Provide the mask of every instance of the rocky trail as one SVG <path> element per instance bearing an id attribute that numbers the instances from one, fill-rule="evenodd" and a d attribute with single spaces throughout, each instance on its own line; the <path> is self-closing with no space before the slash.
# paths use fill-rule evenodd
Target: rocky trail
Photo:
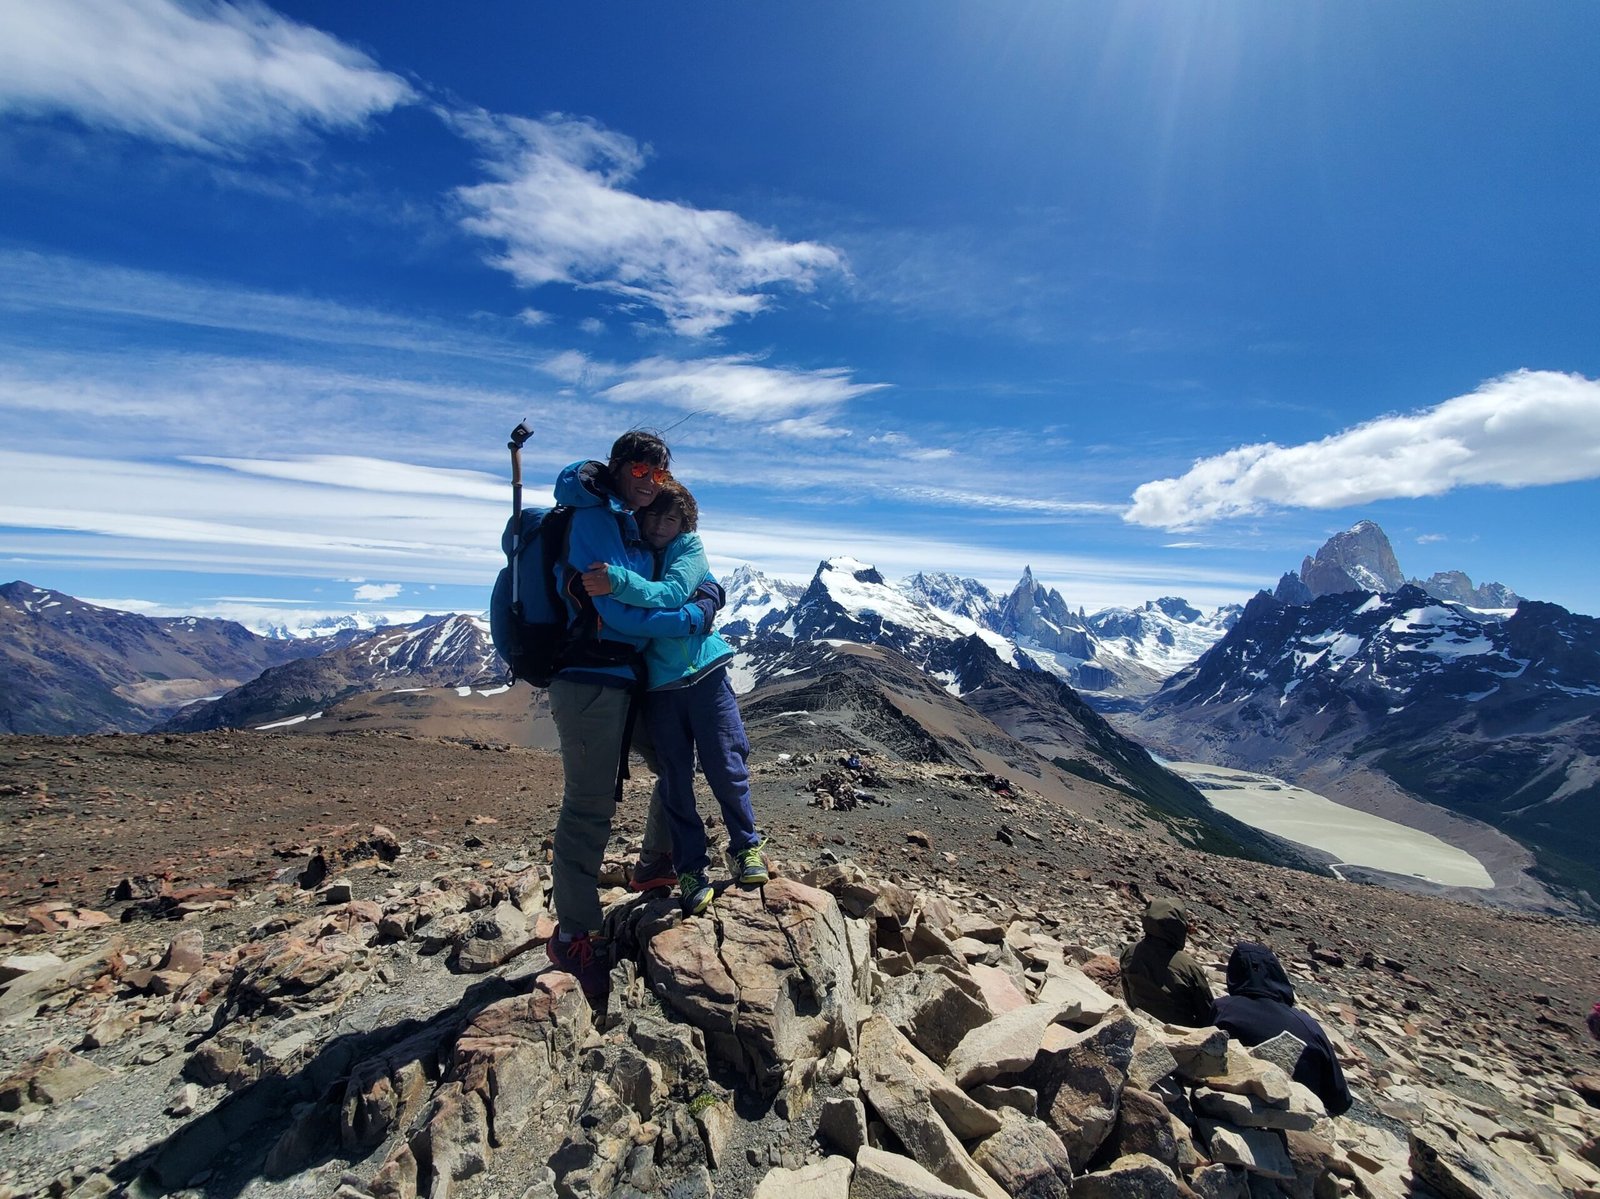
<path id="1" fill-rule="evenodd" d="M 687 1196 L 1519 1196 L 1600 1194 L 1600 1056 L 1581 1025 L 1600 978 L 1600 929 L 1552 917 L 1510 914 L 1187 851 L 1096 823 L 988 775 L 835 751 L 757 752 L 755 808 L 771 837 L 776 879 L 758 891 L 725 887 L 708 915 L 683 921 L 671 900 L 634 896 L 623 885 L 642 821 L 648 774 L 629 783 L 605 880 L 617 959 L 609 1001 L 597 1010 L 545 960 L 547 847 L 559 792 L 559 763 L 548 753 L 390 735 L 294 737 L 221 733 L 160 737 L 0 738 L 0 1156 L 0 1195 Z M 1358 1103 L 1336 1119 L 1286 1076 L 1283 1045 L 1244 1050 L 1217 1031 L 1163 1027 L 1118 1002 L 1114 953 L 1136 935 L 1143 896 L 1180 895 L 1199 922 L 1191 949 L 1218 974 L 1235 940 L 1270 943 L 1339 1050 Z"/>

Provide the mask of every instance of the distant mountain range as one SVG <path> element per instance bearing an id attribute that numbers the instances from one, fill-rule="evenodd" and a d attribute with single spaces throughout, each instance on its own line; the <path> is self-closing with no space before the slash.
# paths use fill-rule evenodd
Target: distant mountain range
<path id="1" fill-rule="evenodd" d="M 1176 597 L 1164 597 L 1133 609 L 1112 607 L 1090 614 L 1071 608 L 1058 591 L 1041 585 L 1027 568 L 1011 592 L 999 596 L 977 581 L 943 573 L 919 573 L 898 583 L 889 583 L 873 566 L 845 556 L 824 561 L 805 588 L 774 580 L 743 566 L 728 581 L 729 602 L 720 627 L 734 639 L 800 641 L 835 639 L 888 644 L 915 660 L 925 658 L 935 644 L 978 635 L 1004 660 L 1020 669 L 1042 670 L 1070 684 L 1101 710 L 1135 707 L 1170 674 L 1196 658 L 1225 634 L 1241 609 L 1235 604 L 1205 614 Z"/>
<path id="2" fill-rule="evenodd" d="M 1432 588 L 1404 580 L 1381 528 L 1364 522 L 1333 540 L 1273 592 L 1258 594 L 1220 643 L 1168 680 L 1130 728 L 1141 739 L 1201 760 L 1269 771 L 1297 781 L 1315 774 L 1320 790 L 1364 774 L 1380 776 L 1410 795 L 1483 822 L 1531 847 L 1538 861 L 1537 875 L 1568 890 L 1578 887 L 1600 898 L 1600 622 L 1552 604 L 1521 600 L 1509 614 L 1500 605 L 1513 594 L 1497 583 L 1474 589 L 1463 575 L 1434 575 Z M 1469 594 L 1479 605 L 1440 596 L 1439 591 Z"/>
<path id="3" fill-rule="evenodd" d="M 853 717 L 935 743 L 950 737 L 961 762 L 1040 779 L 1085 779 L 1145 806 L 1195 844 L 1215 835 L 1238 845 L 1250 841 L 1149 759 L 1124 733 L 1174 754 L 1279 774 L 1339 799 L 1346 788 L 1387 812 L 1381 793 L 1412 797 L 1501 831 L 1533 850 L 1537 875 L 1567 891 L 1600 889 L 1600 623 L 1454 571 L 1407 581 L 1382 529 L 1365 520 L 1335 537 L 1248 605 L 1205 613 L 1176 597 L 1088 614 L 1025 571 L 1009 593 L 997 594 L 975 580 L 928 572 L 890 583 L 870 564 L 843 556 L 824 561 L 804 587 L 742 567 L 731 575 L 720 627 L 740 650 L 732 671 L 756 711 L 799 687 L 813 706 L 829 695 L 850 695 Z M 449 728 L 451 704 L 401 692 L 474 688 L 475 720 L 501 721 L 492 687 L 504 677 L 482 620 L 453 614 L 375 631 L 351 628 L 321 639 L 263 637 L 227 620 L 137 617 L 15 581 L 0 590 L 0 727 L 16 732 L 165 731 L 279 725 L 337 708 L 346 720 L 377 721 L 426 713 L 430 729 Z M 360 697 L 386 693 L 408 702 L 377 707 Z M 930 708 L 927 687 L 948 698 Z"/>
<path id="4" fill-rule="evenodd" d="M 187 732 L 226 727 L 252 728 L 309 713 L 362 691 L 482 685 L 506 674 L 495 653 L 484 622 L 476 618 L 454 615 L 377 631 L 343 647 L 269 668 L 251 681 L 227 692 L 215 701 L 192 704 L 160 724 L 155 731 Z"/>
<path id="5" fill-rule="evenodd" d="M 289 641 L 262 637 L 231 621 L 192 617 L 152 618 L 89 604 L 65 594 L 16 581 L 0 586 L 0 727 L 10 732 L 61 734 L 98 731 L 143 731 L 199 698 L 218 695 L 257 677 L 262 671 L 295 659 L 316 656 L 345 644 L 359 632 Z"/>

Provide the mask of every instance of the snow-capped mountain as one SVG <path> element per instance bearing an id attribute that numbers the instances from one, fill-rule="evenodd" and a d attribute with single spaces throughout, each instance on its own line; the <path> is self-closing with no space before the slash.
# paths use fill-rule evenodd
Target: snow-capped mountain
<path id="1" fill-rule="evenodd" d="M 803 585 L 770 578 L 747 564 L 740 564 L 725 582 L 726 603 L 717 620 L 718 631 L 734 640 L 750 638 L 762 621 L 775 612 L 786 611 L 806 591 Z"/>
<path id="2" fill-rule="evenodd" d="M 1168 681 L 1139 718 L 1140 735 L 1177 751 L 1294 777 L 1302 770 L 1375 771 L 1411 794 L 1486 822 L 1535 848 L 1546 874 L 1600 893 L 1600 674 L 1600 620 L 1526 600 L 1509 617 L 1438 599 L 1409 583 L 1386 595 L 1347 591 L 1295 606 L 1261 592 L 1217 646 Z"/>
<path id="3" fill-rule="evenodd" d="M 1227 605 L 1205 614 L 1180 597 L 1162 597 L 1132 609 L 1113 607 L 1096 612 L 1088 617 L 1089 632 L 1098 644 L 1097 656 L 1117 655 L 1155 670 L 1164 678 L 1187 666 L 1216 644 L 1237 621 L 1244 605 Z"/>
<path id="4" fill-rule="evenodd" d="M 1308 604 L 1322 596 L 1354 592 L 1390 594 L 1409 582 L 1435 598 L 1508 614 L 1522 598 L 1503 584 L 1490 582 L 1474 588 L 1469 576 L 1458 570 L 1437 572 L 1425 580 L 1405 578 L 1386 533 L 1374 522 L 1364 519 L 1348 530 L 1334 535 L 1312 556 L 1304 557 L 1299 573 L 1286 573 L 1276 586 L 1275 597 L 1281 602 L 1295 605 Z"/>
<path id="5" fill-rule="evenodd" d="M 492 648 L 487 623 L 476 617 L 456 615 L 385 629 L 358 642 L 314 658 L 301 659 L 263 672 L 260 676 L 210 702 L 189 705 L 161 726 L 161 731 L 190 731 L 226 727 L 253 727 L 316 711 L 354 692 L 409 687 L 464 686 L 502 680 L 506 671 Z"/>
<path id="6" fill-rule="evenodd" d="M 1039 583 L 1028 568 L 1009 594 L 999 597 L 980 582 L 945 573 L 921 572 L 895 584 L 887 582 L 871 564 L 842 556 L 821 563 L 815 576 L 804 589 L 777 583 L 743 567 L 730 581 L 729 603 L 718 626 L 735 641 L 748 644 L 771 638 L 787 645 L 816 639 L 886 645 L 937 673 L 947 685 L 958 685 L 947 666 L 933 666 L 938 645 L 977 636 L 1006 663 L 1050 673 L 1084 692 L 1091 702 L 1106 709 L 1124 705 L 1129 697 L 1153 693 L 1165 676 L 1192 660 L 1222 636 L 1233 614 L 1219 613 L 1206 618 L 1180 600 L 1161 599 L 1136 610 L 1112 609 L 1105 614 L 1113 633 L 1104 639 L 1092 627 L 1097 618 L 1072 609 L 1058 592 Z"/>

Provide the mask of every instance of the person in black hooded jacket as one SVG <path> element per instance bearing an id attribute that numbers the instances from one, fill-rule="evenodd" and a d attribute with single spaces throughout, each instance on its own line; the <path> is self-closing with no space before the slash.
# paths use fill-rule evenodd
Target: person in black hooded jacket
<path id="1" fill-rule="evenodd" d="M 1320 1097 L 1329 1115 L 1340 1115 L 1352 1106 L 1351 1095 L 1333 1047 L 1321 1025 L 1296 1007 L 1293 987 L 1273 950 L 1259 943 L 1240 942 L 1233 950 L 1226 971 L 1227 994 L 1216 1000 L 1216 1025 L 1246 1046 L 1255 1046 L 1285 1031 L 1306 1043 L 1291 1076 Z"/>

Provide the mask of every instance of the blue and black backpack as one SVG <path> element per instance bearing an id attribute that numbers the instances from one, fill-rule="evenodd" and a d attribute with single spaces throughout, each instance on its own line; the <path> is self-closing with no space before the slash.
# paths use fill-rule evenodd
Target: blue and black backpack
<path id="1" fill-rule="evenodd" d="M 501 542 L 508 564 L 500 571 L 492 591 L 489 609 L 491 637 L 496 650 L 507 665 L 513 678 L 546 688 L 569 654 L 573 622 L 559 591 L 556 570 L 564 552 L 574 509 L 566 505 L 546 511 L 528 510 L 509 519 Z"/>

